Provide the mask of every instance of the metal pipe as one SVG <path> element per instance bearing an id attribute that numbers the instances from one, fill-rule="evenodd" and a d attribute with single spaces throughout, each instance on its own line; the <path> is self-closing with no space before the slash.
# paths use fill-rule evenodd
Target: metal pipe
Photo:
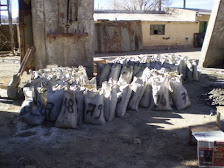
<path id="1" fill-rule="evenodd" d="M 186 6 L 186 0 L 183 0 L 183 7 L 185 10 Z"/>

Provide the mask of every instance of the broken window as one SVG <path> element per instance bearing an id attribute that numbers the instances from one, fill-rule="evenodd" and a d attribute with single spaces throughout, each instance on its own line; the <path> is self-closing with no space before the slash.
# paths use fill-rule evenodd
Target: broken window
<path id="1" fill-rule="evenodd" d="M 165 25 L 150 25 L 150 35 L 165 35 Z"/>

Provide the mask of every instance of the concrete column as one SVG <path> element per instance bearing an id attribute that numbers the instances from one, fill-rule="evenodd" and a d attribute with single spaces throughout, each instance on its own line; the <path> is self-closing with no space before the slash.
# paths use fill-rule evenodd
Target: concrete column
<path id="1" fill-rule="evenodd" d="M 212 68 L 216 67 L 216 68 L 220 67 L 224 67 L 224 46 L 223 48 L 224 40 L 224 19 L 223 21 L 224 15 L 224 0 L 215 0 L 213 8 L 209 22 L 207 30 L 202 49 L 202 51 L 199 65 L 205 67 L 210 67 Z"/>
<path id="2" fill-rule="evenodd" d="M 55 64 L 61 66 L 65 66 L 76 67 L 80 65 L 85 66 L 90 75 L 93 69 L 94 43 L 93 44 L 94 37 L 94 22 L 93 18 L 94 10 L 94 1 L 92 0 L 32 0 L 32 7 L 33 29 L 33 36 L 35 51 L 35 61 L 36 69 L 44 68 L 48 65 Z"/>

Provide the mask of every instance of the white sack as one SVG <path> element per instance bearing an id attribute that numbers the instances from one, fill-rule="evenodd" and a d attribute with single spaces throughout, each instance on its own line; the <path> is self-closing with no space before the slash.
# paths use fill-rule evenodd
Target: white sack
<path id="1" fill-rule="evenodd" d="M 147 83 L 146 86 L 146 88 L 142 98 L 139 105 L 140 105 L 140 107 L 146 108 L 150 108 L 152 97 L 152 85 L 149 83 Z"/>
<path id="2" fill-rule="evenodd" d="M 85 92 L 84 94 L 85 88 L 79 88 L 74 91 L 75 93 L 75 98 L 77 106 L 77 115 L 78 123 L 79 125 L 83 123 L 84 117 L 85 101 L 84 102 L 85 96 Z"/>
<path id="3" fill-rule="evenodd" d="M 133 73 L 133 66 L 129 66 L 129 67 L 125 65 L 124 65 L 121 71 L 120 78 L 119 79 L 119 83 L 124 83 L 129 84 L 131 82 Z"/>
<path id="4" fill-rule="evenodd" d="M 31 125 L 39 125 L 43 124 L 43 123 L 45 119 L 45 111 L 43 110 L 43 106 L 39 106 L 39 107 L 34 108 L 31 112 L 27 113 L 26 114 L 21 116 L 24 121 Z"/>
<path id="5" fill-rule="evenodd" d="M 187 64 L 187 79 L 190 81 L 194 80 L 193 79 L 193 65 L 192 64 L 188 59 Z"/>
<path id="6" fill-rule="evenodd" d="M 77 106 L 75 97 L 75 93 L 72 91 L 64 91 L 63 98 L 63 102 L 61 110 L 59 115 L 56 121 L 55 126 L 61 128 L 76 128 L 77 126 Z"/>
<path id="7" fill-rule="evenodd" d="M 186 60 L 181 60 L 179 64 L 179 75 L 182 75 L 182 79 L 185 80 L 187 79 L 187 67 Z"/>
<path id="8" fill-rule="evenodd" d="M 192 65 L 193 67 L 193 80 L 198 81 L 199 79 L 199 74 L 196 61 L 193 61 Z"/>
<path id="9" fill-rule="evenodd" d="M 138 108 L 140 101 L 142 98 L 145 91 L 145 84 L 142 79 L 134 77 L 134 79 L 132 83 L 131 82 L 132 90 L 132 95 L 129 102 L 128 107 L 129 109 L 133 110 L 138 111 Z"/>
<path id="10" fill-rule="evenodd" d="M 141 77 L 145 68 L 139 65 L 135 65 L 134 68 L 133 73 L 133 77 L 136 76 L 137 77 Z"/>
<path id="11" fill-rule="evenodd" d="M 109 77 L 109 81 L 111 79 L 115 81 L 118 81 L 121 69 L 121 64 L 115 63 L 117 64 L 113 64 L 112 68 L 111 66 L 111 71 Z"/>
<path id="12" fill-rule="evenodd" d="M 104 112 L 105 120 L 109 122 L 110 121 L 112 121 L 115 115 L 115 111 L 117 103 L 117 86 L 107 82 L 103 82 L 102 86 L 102 90 L 104 97 Z"/>
<path id="13" fill-rule="evenodd" d="M 121 117 L 123 117 L 125 114 L 127 109 L 128 103 L 130 99 L 132 91 L 131 85 L 127 84 L 122 84 L 120 87 L 119 85 L 118 101 L 117 100 L 116 113 L 115 111 L 116 116 Z"/>
<path id="14" fill-rule="evenodd" d="M 95 124 L 105 124 L 104 111 L 104 99 L 103 95 L 98 92 L 87 91 L 86 95 L 85 96 L 85 107 L 84 120 L 86 123 Z"/>
<path id="15" fill-rule="evenodd" d="M 25 99 L 22 104 L 21 106 L 20 113 L 21 116 L 26 114 L 32 111 L 33 108 L 32 108 L 35 95 L 34 97 L 34 89 L 33 87 L 29 88 L 31 87 L 24 87 L 23 90 L 23 94 L 24 92 Z"/>
<path id="16" fill-rule="evenodd" d="M 42 80 L 39 87 L 37 87 L 39 85 L 36 85 L 36 93 L 35 92 L 36 98 L 36 107 L 32 107 L 34 106 L 32 102 L 34 101 L 32 100 L 25 100 L 22 106 L 21 113 L 20 113 L 22 117 L 25 121 L 31 125 L 40 125 L 44 122 L 45 118 L 45 107 L 47 100 L 47 89 L 44 85 Z M 26 96 L 29 97 L 34 95 L 33 92 L 32 94 L 30 89 L 29 92 L 30 95 L 28 95 L 28 92 Z M 25 88 L 25 91 L 28 91 L 28 89 L 26 90 Z M 23 110 L 27 110 L 26 112 Z"/>
<path id="17" fill-rule="evenodd" d="M 88 89 L 89 90 L 91 90 L 96 91 L 97 89 L 97 85 L 96 78 L 94 77 L 90 80 L 84 81 L 82 85 L 84 87 Z"/>
<path id="18" fill-rule="evenodd" d="M 153 101 L 151 102 L 151 106 L 150 108 L 154 110 L 172 110 L 172 108 L 170 102 L 170 96 L 169 96 L 171 88 L 170 87 L 169 78 L 167 77 L 163 77 L 159 76 L 157 77 L 153 77 L 152 80 L 152 85 Z"/>
<path id="19" fill-rule="evenodd" d="M 149 80 L 152 74 L 150 69 L 148 68 L 149 67 L 145 68 L 143 72 L 141 77 L 144 82 Z"/>
<path id="20" fill-rule="evenodd" d="M 8 86 L 7 91 L 8 98 L 13 99 L 17 99 L 18 97 L 18 88 L 20 81 L 20 77 L 17 75 L 13 75 L 13 78 L 10 82 Z"/>
<path id="21" fill-rule="evenodd" d="M 180 77 L 175 77 L 177 78 L 172 79 L 170 83 L 171 87 L 173 91 L 171 93 L 172 98 L 177 109 L 177 110 L 181 110 L 191 105 L 191 102 L 188 96 L 187 90 L 186 90 L 182 84 Z"/>
<path id="22" fill-rule="evenodd" d="M 107 81 L 111 70 L 111 65 L 109 64 L 107 64 L 104 68 L 102 72 L 98 72 L 100 75 L 99 82 L 99 86 L 103 85 L 102 84 L 102 82 Z"/>
<path id="23" fill-rule="evenodd" d="M 46 120 L 51 121 L 56 121 L 61 110 L 63 99 L 63 92 L 65 91 L 61 90 L 53 91 L 49 90 L 48 93 L 47 99 L 47 103 L 45 107 Z"/>

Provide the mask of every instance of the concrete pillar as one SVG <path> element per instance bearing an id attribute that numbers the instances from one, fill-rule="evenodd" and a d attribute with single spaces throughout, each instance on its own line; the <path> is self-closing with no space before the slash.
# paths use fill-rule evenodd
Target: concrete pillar
<path id="1" fill-rule="evenodd" d="M 35 68 L 38 69 L 44 68 L 48 65 L 56 64 L 60 66 L 72 66 L 76 67 L 80 65 L 85 66 L 90 75 L 92 71 L 93 67 L 94 45 L 94 22 L 93 18 L 94 10 L 94 0 L 56 0 L 58 1 L 50 0 L 32 0 L 32 9 L 33 31 L 33 38 L 35 50 Z"/>
<path id="2" fill-rule="evenodd" d="M 207 30 L 202 49 L 202 51 L 199 65 L 205 67 L 214 67 L 212 68 L 216 67 L 216 68 L 224 66 L 224 46 L 223 48 L 224 42 L 224 19 L 223 21 L 224 15 L 224 0 L 215 0 L 213 8 L 209 22 Z"/>

